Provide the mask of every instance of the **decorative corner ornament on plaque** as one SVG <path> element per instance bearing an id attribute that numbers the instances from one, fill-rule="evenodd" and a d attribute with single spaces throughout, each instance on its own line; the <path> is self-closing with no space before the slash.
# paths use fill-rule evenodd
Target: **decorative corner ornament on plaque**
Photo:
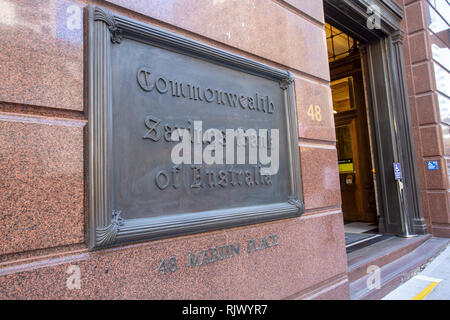
<path id="1" fill-rule="evenodd" d="M 119 28 L 117 23 L 116 22 L 113 13 L 108 10 L 102 8 L 96 7 L 95 9 L 94 16 L 94 20 L 97 21 L 102 21 L 106 23 L 111 34 L 111 42 L 119 44 L 123 38 L 121 29 Z"/>
<path id="2" fill-rule="evenodd" d="M 296 199 L 294 198 L 296 197 L 291 196 L 290 198 L 289 196 L 288 203 L 295 206 L 301 211 L 305 210 L 304 209 L 304 205 L 303 201 Z"/>
<path id="3" fill-rule="evenodd" d="M 291 72 L 289 72 L 289 76 L 280 80 L 279 83 L 281 89 L 284 90 L 288 89 L 290 85 L 292 85 L 294 81 L 294 78 Z"/>
<path id="4" fill-rule="evenodd" d="M 112 244 L 115 240 L 117 235 L 120 230 L 120 227 L 124 225 L 123 220 L 121 216 L 121 211 L 117 210 L 113 210 L 111 217 L 111 223 L 107 227 L 101 228 L 97 228 L 97 235 L 96 239 L 99 247 L 106 247 Z"/>

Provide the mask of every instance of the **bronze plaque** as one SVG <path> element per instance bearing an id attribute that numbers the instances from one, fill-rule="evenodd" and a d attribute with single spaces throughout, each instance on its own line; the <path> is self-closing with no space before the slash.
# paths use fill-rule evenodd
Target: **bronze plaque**
<path id="1" fill-rule="evenodd" d="M 154 239 L 297 216 L 303 212 L 293 78 L 290 73 L 257 62 L 159 29 L 96 7 L 89 7 L 89 112 L 90 248 L 93 249 L 130 241 Z"/>

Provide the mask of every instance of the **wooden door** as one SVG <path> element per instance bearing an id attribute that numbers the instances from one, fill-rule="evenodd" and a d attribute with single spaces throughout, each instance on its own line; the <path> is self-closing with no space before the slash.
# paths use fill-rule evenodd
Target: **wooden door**
<path id="1" fill-rule="evenodd" d="M 338 153 L 339 169 L 343 213 L 345 221 L 354 221 L 377 222 L 377 213 L 374 186 L 374 175 L 368 129 L 363 80 L 360 67 L 353 68 L 358 65 L 358 59 L 349 59 L 347 65 L 344 60 L 339 62 L 339 68 L 331 69 L 332 79 L 331 85 L 333 98 L 333 106 L 335 114 L 336 138 L 336 145 Z"/>

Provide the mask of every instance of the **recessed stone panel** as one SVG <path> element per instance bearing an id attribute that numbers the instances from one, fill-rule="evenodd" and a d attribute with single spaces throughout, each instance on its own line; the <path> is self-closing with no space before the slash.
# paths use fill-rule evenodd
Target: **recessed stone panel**
<path id="1" fill-rule="evenodd" d="M 24 1 L 1 1 L 0 6 L 0 32 L 2 36 L 2 45 L 0 49 L 0 101 L 13 103 L 82 111 L 83 105 L 83 2 L 74 0 L 36 1 Z"/>
<path id="2" fill-rule="evenodd" d="M 12 253 L 84 242 L 84 180 L 83 157 L 83 136 L 84 122 L 60 120 L 4 114 L 0 114 L 0 254 Z"/>

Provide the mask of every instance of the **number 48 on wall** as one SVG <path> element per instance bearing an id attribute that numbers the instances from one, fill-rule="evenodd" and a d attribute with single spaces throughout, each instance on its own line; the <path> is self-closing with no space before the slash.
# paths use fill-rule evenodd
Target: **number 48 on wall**
<path id="1" fill-rule="evenodd" d="M 322 121 L 321 109 L 319 105 L 315 105 L 311 104 L 308 109 L 307 114 L 313 121 Z"/>

